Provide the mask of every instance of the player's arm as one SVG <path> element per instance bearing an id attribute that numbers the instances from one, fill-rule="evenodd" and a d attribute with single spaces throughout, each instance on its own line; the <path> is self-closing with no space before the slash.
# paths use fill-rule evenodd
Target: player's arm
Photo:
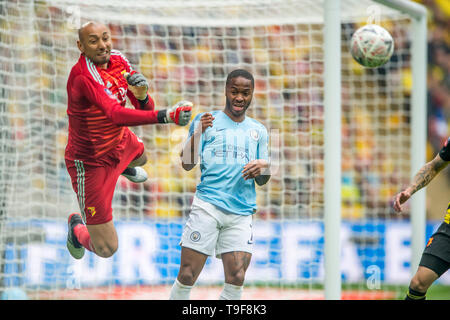
<path id="1" fill-rule="evenodd" d="M 261 136 L 258 142 L 257 151 L 257 159 L 250 162 L 245 165 L 242 172 L 244 180 L 255 179 L 255 182 L 260 186 L 266 184 L 269 180 L 271 176 L 270 170 L 270 166 L 268 154 L 268 136 L 267 131 L 264 127 L 264 130 L 261 130 Z"/>
<path id="2" fill-rule="evenodd" d="M 244 180 L 254 179 L 257 184 L 261 186 L 267 183 L 271 177 L 269 167 L 269 162 L 264 159 L 257 159 L 250 162 L 245 165 L 242 172 Z"/>
<path id="3" fill-rule="evenodd" d="M 147 110 L 154 110 L 155 106 L 154 102 L 152 98 L 148 93 L 148 89 L 149 87 L 148 82 L 144 75 L 134 70 L 126 57 L 119 51 L 115 50 L 116 55 L 121 60 L 125 70 L 122 71 L 122 74 L 127 81 L 128 85 L 127 95 L 129 99 L 132 104 L 136 109 Z"/>
<path id="4" fill-rule="evenodd" d="M 194 120 L 191 126 L 189 134 L 190 135 L 185 144 L 180 154 L 183 169 L 187 171 L 191 170 L 195 167 L 198 162 L 199 156 L 199 152 L 201 137 L 202 135 L 208 127 L 212 127 L 214 118 L 211 113 L 205 113 L 201 116 L 199 121 Z"/>
<path id="5" fill-rule="evenodd" d="M 127 81 L 128 85 L 127 95 L 133 105 L 136 109 L 147 110 L 154 110 L 155 106 L 154 102 L 152 98 L 148 93 L 148 83 L 146 79 L 142 74 L 135 71 L 128 72 L 123 72 L 124 77 Z"/>
<path id="6" fill-rule="evenodd" d="M 407 201 L 413 194 L 426 186 L 433 180 L 436 175 L 448 165 L 447 161 L 443 160 L 440 154 L 437 154 L 435 158 L 429 162 L 424 165 L 417 173 L 410 184 L 407 188 L 396 195 L 395 198 L 393 207 L 397 212 L 401 212 L 401 205 Z"/>
<path id="7" fill-rule="evenodd" d="M 271 176 L 269 172 L 269 164 L 267 163 L 263 168 L 263 173 L 256 177 L 255 178 L 255 182 L 260 186 L 261 186 L 265 184 L 269 181 Z M 267 170 L 267 171 L 265 174 L 264 171 Z"/>
<path id="8" fill-rule="evenodd" d="M 154 101 L 148 93 L 148 83 L 145 77 L 141 74 L 135 71 L 124 72 L 124 76 L 128 84 L 128 88 L 127 95 L 134 106 L 138 109 L 150 111 L 154 110 L 155 106 Z M 160 123 L 169 123 L 173 122 L 179 125 L 183 126 L 187 124 L 191 117 L 192 107 L 192 103 L 188 101 L 180 101 L 165 113 L 157 113 L 163 117 L 159 119 Z"/>
<path id="9" fill-rule="evenodd" d="M 118 103 L 113 95 L 107 89 L 90 78 L 83 75 L 78 75 L 74 80 L 72 91 L 82 92 L 83 96 L 91 103 L 101 108 L 107 117 L 114 123 L 119 126 L 134 126 L 147 124 L 164 123 L 175 123 L 178 125 L 185 125 L 190 121 L 192 107 L 192 103 L 185 101 L 181 101 L 169 109 L 157 110 L 136 110 L 125 108 Z"/>

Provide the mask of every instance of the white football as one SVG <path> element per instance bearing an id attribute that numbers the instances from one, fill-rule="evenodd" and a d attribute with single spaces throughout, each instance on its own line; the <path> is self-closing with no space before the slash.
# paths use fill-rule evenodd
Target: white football
<path id="1" fill-rule="evenodd" d="M 379 67 L 388 62 L 392 55 L 394 50 L 394 42 L 392 37 L 388 31 L 379 25 L 370 24 L 362 27 L 355 31 L 351 39 L 351 54 L 356 61 L 364 67 L 373 68 Z"/>

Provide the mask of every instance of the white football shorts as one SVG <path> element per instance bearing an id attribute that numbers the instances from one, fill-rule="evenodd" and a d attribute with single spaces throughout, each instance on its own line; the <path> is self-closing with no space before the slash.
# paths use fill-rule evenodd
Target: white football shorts
<path id="1" fill-rule="evenodd" d="M 211 256 L 215 253 L 217 258 L 221 258 L 221 254 L 236 251 L 240 251 L 252 253 L 253 242 L 252 221 L 252 215 L 239 215 L 226 212 L 214 205 L 200 199 L 194 196 L 190 214 L 188 219 L 185 225 L 181 239 L 180 245 L 197 251 L 206 255 Z"/>

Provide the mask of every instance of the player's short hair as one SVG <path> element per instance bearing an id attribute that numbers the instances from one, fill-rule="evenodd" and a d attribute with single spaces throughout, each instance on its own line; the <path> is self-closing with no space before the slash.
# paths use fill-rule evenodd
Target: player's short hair
<path id="1" fill-rule="evenodd" d="M 251 81 L 252 88 L 254 88 L 254 78 L 252 74 L 246 70 L 242 69 L 238 69 L 231 71 L 228 75 L 226 81 L 226 85 L 227 87 L 232 78 L 233 79 L 238 77 L 242 77 Z"/>

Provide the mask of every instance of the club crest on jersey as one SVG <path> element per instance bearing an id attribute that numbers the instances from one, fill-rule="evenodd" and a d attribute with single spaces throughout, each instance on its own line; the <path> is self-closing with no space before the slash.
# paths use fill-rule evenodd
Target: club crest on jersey
<path id="1" fill-rule="evenodd" d="M 191 233 L 190 237 L 191 241 L 196 242 L 198 242 L 201 238 L 201 234 L 197 231 L 195 231 Z"/>
<path id="2" fill-rule="evenodd" d="M 257 141 L 259 138 L 259 134 L 257 130 L 253 129 L 251 130 L 250 131 L 250 136 L 253 140 Z"/>
<path id="3" fill-rule="evenodd" d="M 96 210 L 95 207 L 89 207 L 87 208 L 92 217 L 96 214 Z"/>

